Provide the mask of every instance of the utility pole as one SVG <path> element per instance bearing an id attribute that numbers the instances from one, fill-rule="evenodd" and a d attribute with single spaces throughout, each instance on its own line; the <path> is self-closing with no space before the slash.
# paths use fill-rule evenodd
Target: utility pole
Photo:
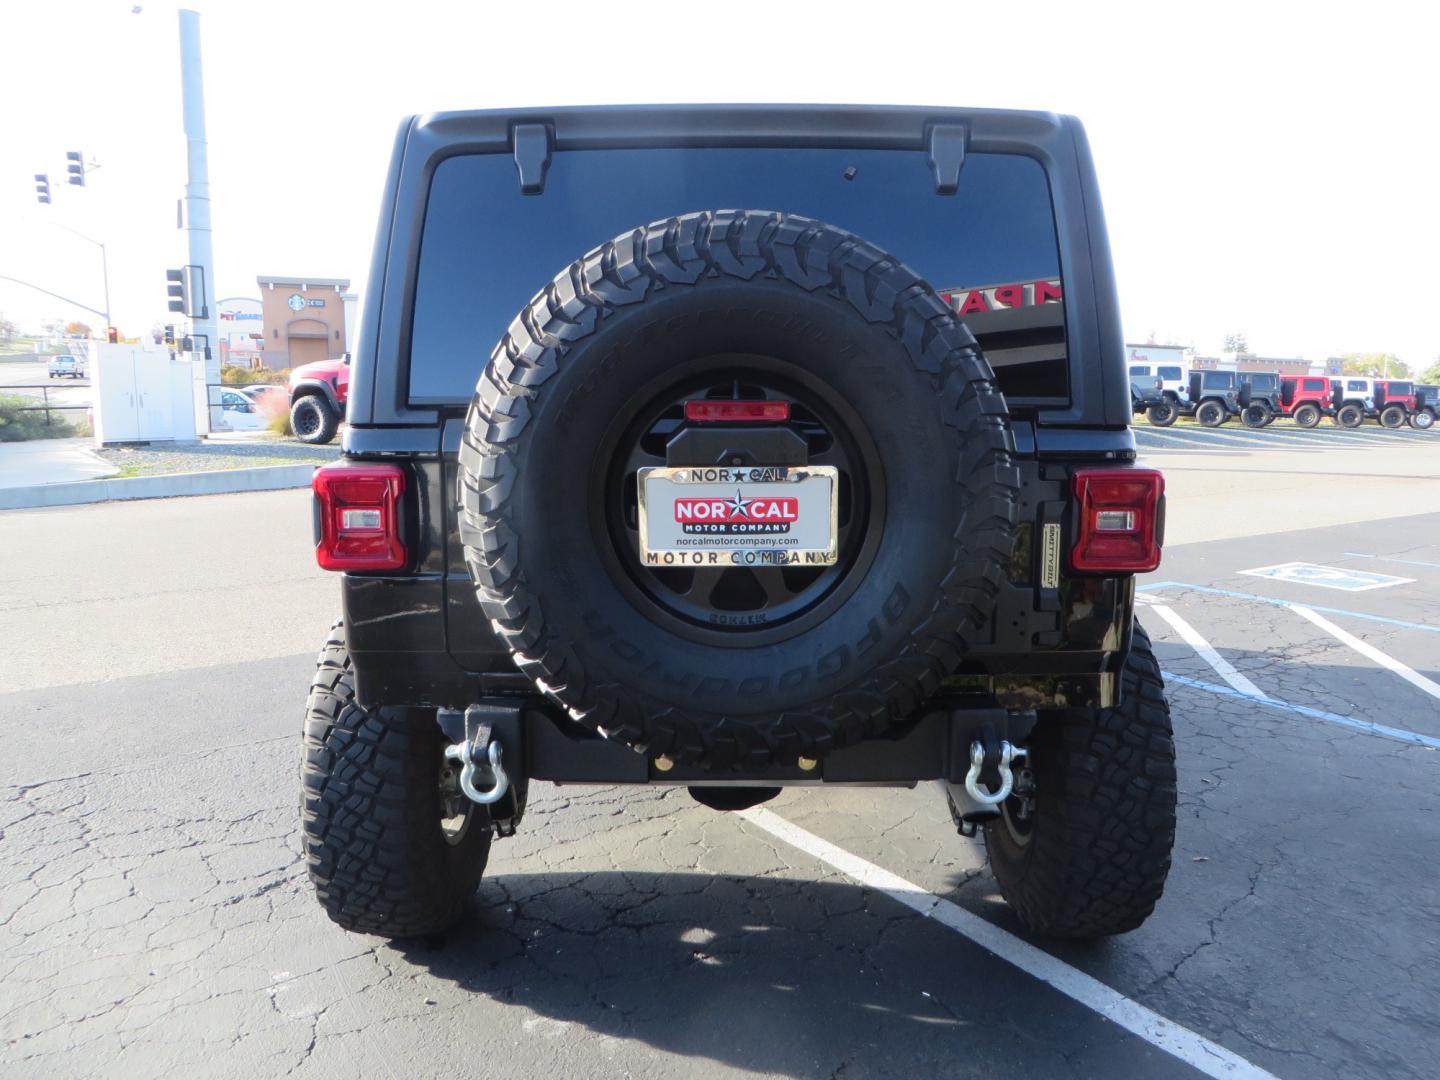
<path id="1" fill-rule="evenodd" d="M 200 268 L 205 295 L 198 297 L 198 317 L 193 319 L 193 335 L 210 345 L 218 341 L 214 300 L 211 295 L 214 280 L 203 85 L 198 12 L 180 9 L 179 21 L 184 129 L 187 143 L 187 182 L 185 196 L 185 222 L 188 234 L 189 264 Z M 216 348 L 204 362 L 207 402 L 206 431 L 218 428 L 218 392 L 210 389 L 220 384 L 219 355 Z"/>

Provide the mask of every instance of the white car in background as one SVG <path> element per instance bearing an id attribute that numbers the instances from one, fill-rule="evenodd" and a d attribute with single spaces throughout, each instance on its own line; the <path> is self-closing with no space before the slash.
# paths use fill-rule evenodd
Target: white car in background
<path id="1" fill-rule="evenodd" d="M 259 402 L 251 397 L 234 389 L 226 387 L 221 390 L 220 402 L 224 418 L 231 430 L 238 431 L 263 430 L 268 427 L 270 417 L 260 406 Z"/>
<path id="2" fill-rule="evenodd" d="M 48 377 L 53 378 L 66 376 L 77 379 L 87 376 L 86 363 L 84 359 L 70 354 L 61 354 L 51 357 L 48 367 Z"/>

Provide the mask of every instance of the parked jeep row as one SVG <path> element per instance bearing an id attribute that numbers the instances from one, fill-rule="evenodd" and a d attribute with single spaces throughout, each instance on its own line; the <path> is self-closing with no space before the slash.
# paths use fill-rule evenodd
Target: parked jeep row
<path id="1" fill-rule="evenodd" d="M 1134 364 L 1129 369 L 1133 413 L 1146 416 L 1153 426 L 1168 427 L 1181 417 L 1190 417 L 1205 427 L 1218 427 L 1235 418 L 1252 430 L 1266 427 L 1280 417 L 1290 417 L 1298 427 L 1314 428 L 1324 416 L 1343 428 L 1356 428 L 1369 418 L 1385 428 L 1397 429 L 1408 424 L 1419 431 L 1432 429 L 1440 409 L 1440 387 L 1416 384 L 1408 380 L 1389 380 L 1355 376 L 1287 376 L 1271 372 L 1202 371 Z"/>

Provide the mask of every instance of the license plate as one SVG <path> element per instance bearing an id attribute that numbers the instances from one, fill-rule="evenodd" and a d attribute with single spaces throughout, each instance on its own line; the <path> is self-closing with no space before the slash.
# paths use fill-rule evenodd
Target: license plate
<path id="1" fill-rule="evenodd" d="M 832 565 L 838 557 L 836 503 L 838 471 L 834 466 L 770 467 L 670 467 L 641 469 L 638 474 L 640 559 L 646 567 L 806 565 Z"/>

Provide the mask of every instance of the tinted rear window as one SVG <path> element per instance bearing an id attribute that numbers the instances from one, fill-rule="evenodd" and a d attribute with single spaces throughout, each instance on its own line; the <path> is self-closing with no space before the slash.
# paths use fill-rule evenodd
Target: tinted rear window
<path id="1" fill-rule="evenodd" d="M 1160 378 L 1167 380 L 1180 380 L 1182 377 L 1182 369 L 1177 366 L 1164 366 L 1157 369 Z"/>
<path id="2" fill-rule="evenodd" d="M 1313 391 L 1326 390 L 1326 385 L 1325 380 L 1321 379 L 1305 379 L 1303 385 L 1305 390 Z"/>
<path id="3" fill-rule="evenodd" d="M 1210 372 L 1203 375 L 1203 387 L 1209 389 L 1219 389 L 1228 388 L 1234 385 L 1234 374 L 1227 372 Z"/>
<path id="4" fill-rule="evenodd" d="M 1042 165 L 1018 155 L 972 154 L 966 159 L 956 196 L 936 195 L 926 153 L 916 151 L 735 148 L 570 151 L 554 154 L 542 196 L 521 195 L 514 162 L 510 155 L 462 155 L 444 160 L 434 172 L 423 231 L 411 337 L 409 393 L 412 404 L 467 402 L 494 345 L 523 305 L 558 272 L 584 252 L 636 226 L 684 213 L 715 208 L 761 208 L 804 214 L 850 230 L 897 255 L 938 290 L 979 338 L 1006 394 L 1014 401 L 1065 403 L 1069 394 L 1059 260 L 1049 188 Z"/>

